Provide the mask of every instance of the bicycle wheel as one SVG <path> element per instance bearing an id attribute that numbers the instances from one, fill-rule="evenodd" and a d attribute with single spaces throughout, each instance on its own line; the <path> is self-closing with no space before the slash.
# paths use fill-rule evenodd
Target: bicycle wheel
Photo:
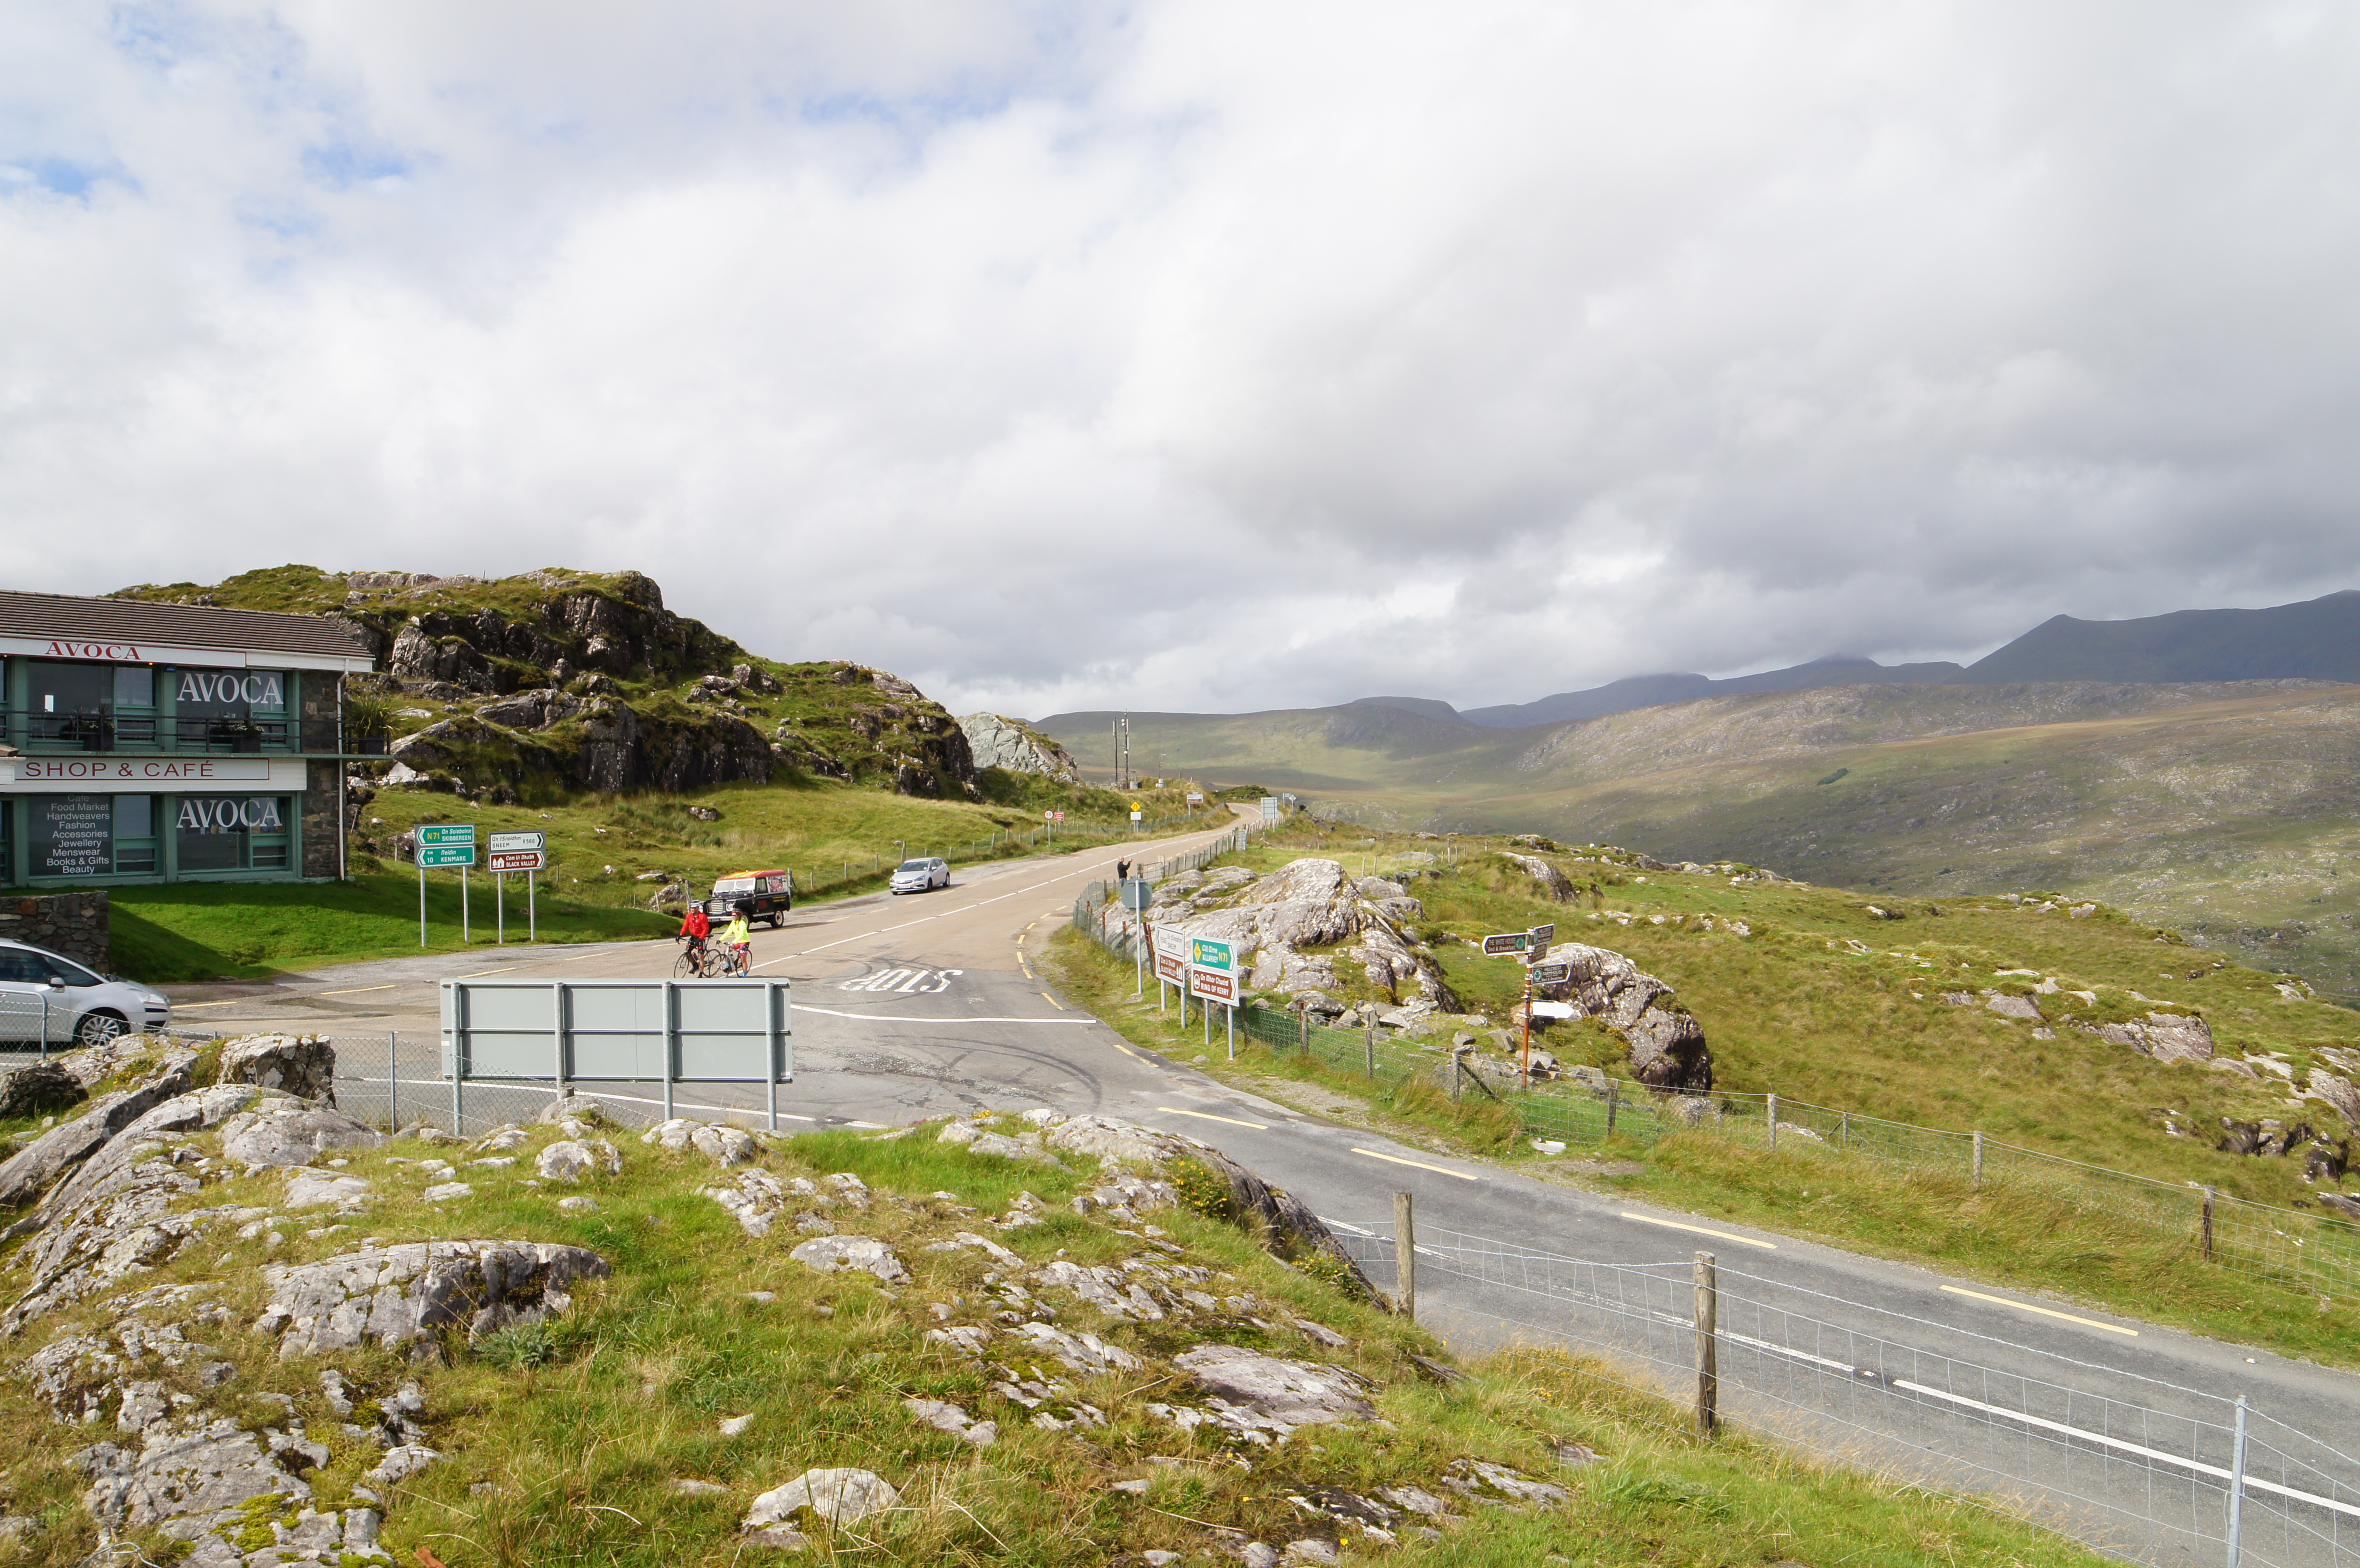
<path id="1" fill-rule="evenodd" d="M 700 977 L 703 973 L 703 960 L 701 955 L 684 951 L 676 957 L 672 971 L 673 978 L 688 978 Z"/>
<path id="2" fill-rule="evenodd" d="M 705 955 L 700 975 L 708 978 L 721 977 L 727 974 L 728 961 L 726 953 L 709 946 Z"/>

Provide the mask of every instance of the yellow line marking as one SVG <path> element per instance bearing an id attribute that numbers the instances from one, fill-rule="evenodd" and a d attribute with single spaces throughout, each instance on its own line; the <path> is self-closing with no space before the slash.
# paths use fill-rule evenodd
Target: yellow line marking
<path id="1" fill-rule="evenodd" d="M 395 987 L 394 982 L 372 986 L 322 991 L 318 995 L 328 996 L 357 994 Z"/>
<path id="2" fill-rule="evenodd" d="M 1776 1244 L 1703 1226 L 1624 1212 L 1619 1216 L 1626 1220 L 1681 1230 L 1769 1250 L 1778 1249 Z"/>
<path id="3" fill-rule="evenodd" d="M 1266 1130 L 1269 1125 L 1214 1115 L 1209 1113 L 1166 1106 L 1157 1106 L 1160 1113 L 1188 1116 L 1258 1130 Z"/>
<path id="4" fill-rule="evenodd" d="M 1056 1002 L 1054 998 L 1043 990 L 1039 994 L 1054 1007 L 1060 1010 L 1065 1010 L 1060 1003 Z"/>
<path id="5" fill-rule="evenodd" d="M 1015 940 L 1020 946 L 1024 942 L 1029 932 L 1021 932 Z"/>
<path id="6" fill-rule="evenodd" d="M 2137 1330 L 2086 1318 L 2026 1302 L 2011 1300 L 1945 1284 L 1942 1290 L 1991 1303 L 2008 1307 L 2131 1337 L 2138 1337 Z"/>
<path id="7" fill-rule="evenodd" d="M 1478 1176 L 1353 1146 L 1351 1152 L 1401 1165 L 1407 1166 L 1472 1181 L 1480 1180 Z"/>
<path id="8" fill-rule="evenodd" d="M 458 976 L 462 978 L 485 977 L 490 975 L 511 971 L 522 965 L 509 965 Z"/>
<path id="9" fill-rule="evenodd" d="M 173 1004 L 174 1010 L 192 1010 L 198 1008 L 232 1005 L 238 1002 L 269 999 L 266 997 L 246 996 L 202 1003 L 190 1004 L 179 1003 Z"/>
<path id="10" fill-rule="evenodd" d="M 1118 1038 L 1115 1042 L 1120 1050 L 1135 1060 L 1143 1060 L 1125 1043 Z"/>

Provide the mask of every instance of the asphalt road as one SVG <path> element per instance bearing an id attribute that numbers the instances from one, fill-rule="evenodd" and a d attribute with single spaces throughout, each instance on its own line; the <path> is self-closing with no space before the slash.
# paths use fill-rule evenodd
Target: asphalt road
<path id="1" fill-rule="evenodd" d="M 897 899 L 880 895 L 797 911 L 784 930 L 755 935 L 755 972 L 793 978 L 795 1076 L 778 1099 L 792 1125 L 890 1125 L 986 1108 L 1100 1112 L 1186 1133 L 1216 1145 L 1306 1201 L 1379 1259 L 1390 1258 L 1391 1193 L 1412 1192 L 1421 1231 L 1438 1253 L 1419 1281 L 1421 1319 L 1466 1349 L 1534 1338 L 1577 1321 L 1620 1336 L 1672 1387 L 1684 1387 L 1691 1257 L 1710 1249 L 1721 1268 L 1724 1403 L 1734 1414 L 1845 1441 L 1864 1458 L 1930 1475 L 1953 1453 L 2015 1475 L 2027 1494 L 2101 1499 L 2136 1514 L 2171 1516 L 2218 1534 L 2218 1484 L 2140 1456 L 2147 1449 L 2228 1465 L 2225 1401 L 2247 1395 L 2256 1410 L 2342 1454 L 2360 1454 L 2360 1377 L 2139 1322 L 1727 1223 L 1568 1188 L 1424 1150 L 1226 1087 L 1185 1062 L 1142 1051 L 1058 998 L 1034 975 L 1027 956 L 1064 920 L 1083 884 L 1110 876 L 1117 850 L 962 869 L 951 888 Z M 666 975 L 674 952 L 667 942 L 581 949 L 507 949 L 344 966 L 263 987 L 177 989 L 181 1025 L 316 1029 L 340 1039 L 340 1079 L 369 1078 L 384 1035 L 402 1031 L 404 1116 L 446 1105 L 432 1067 L 437 981 L 448 975 Z M 2124 1549 L 2154 1562 L 2217 1561 L 2219 1548 L 2114 1518 Z M 1468 1251 L 1454 1236 L 1616 1267 L 1536 1279 L 1533 1264 L 1502 1255 L 1468 1278 Z M 2290 1504 L 2304 1528 L 2360 1541 L 2360 1490 L 2328 1488 L 2351 1512 Z M 682 1105 L 760 1106 L 759 1085 L 682 1085 Z M 2265 1561 L 2353 1561 L 2307 1548 L 2299 1532 Z M 645 1110 L 660 1085 L 607 1085 Z M 2360 1465 L 2314 1454 L 2337 1478 L 2360 1483 Z M 2318 1494 L 2318 1478 L 2286 1472 L 2282 1484 Z M 1201 834 L 1149 848 L 1158 855 L 1206 842 Z"/>

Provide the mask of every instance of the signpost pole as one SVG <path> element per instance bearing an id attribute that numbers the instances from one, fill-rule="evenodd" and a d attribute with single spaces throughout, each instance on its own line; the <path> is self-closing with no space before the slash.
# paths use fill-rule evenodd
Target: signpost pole
<path id="1" fill-rule="evenodd" d="M 420 938 L 421 949 L 428 945 L 427 930 L 425 866 L 421 858 L 418 864 L 419 887 Z"/>
<path id="2" fill-rule="evenodd" d="M 504 945 L 505 934 L 505 915 L 504 905 L 505 874 L 495 871 L 496 889 L 496 945 Z"/>
<path id="3" fill-rule="evenodd" d="M 463 864 L 461 867 L 462 875 L 463 906 L 463 946 L 468 945 L 471 942 L 468 866 Z"/>
<path id="4" fill-rule="evenodd" d="M 1528 1092 L 1530 1087 L 1530 1057 L 1533 992 L 1531 964 L 1525 966 L 1522 1060 L 1520 1073 L 1523 1088 Z"/>
<path id="5" fill-rule="evenodd" d="M 537 874 L 528 870 L 528 895 L 529 942 L 537 943 L 537 903 L 535 879 Z"/>

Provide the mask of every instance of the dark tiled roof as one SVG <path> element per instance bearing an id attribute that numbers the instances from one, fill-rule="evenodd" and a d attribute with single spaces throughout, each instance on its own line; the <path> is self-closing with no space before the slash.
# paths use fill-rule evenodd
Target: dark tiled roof
<path id="1" fill-rule="evenodd" d="M 160 646 L 299 653 L 368 661 L 370 650 L 333 623 L 318 616 L 110 598 L 45 594 L 0 590 L 0 637 L 148 643 Z"/>

